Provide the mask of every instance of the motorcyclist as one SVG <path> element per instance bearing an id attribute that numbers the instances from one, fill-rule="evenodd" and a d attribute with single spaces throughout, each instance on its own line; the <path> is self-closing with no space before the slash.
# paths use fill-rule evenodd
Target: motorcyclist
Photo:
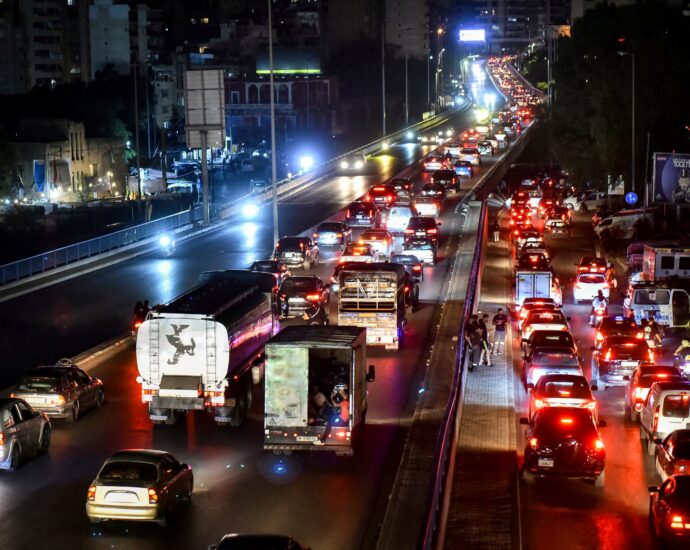
<path id="1" fill-rule="evenodd" d="M 617 273 L 614 266 L 612 262 L 608 262 L 607 265 L 607 276 L 606 274 L 607 281 L 613 290 L 617 290 L 618 285 L 617 280 Z"/>
<path id="2" fill-rule="evenodd" d="M 603 310 L 605 316 L 608 304 L 601 290 L 599 290 L 597 295 L 594 299 L 592 303 L 591 311 L 590 316 L 590 325 L 594 326 L 595 316 L 596 312 Z"/>
<path id="3" fill-rule="evenodd" d="M 673 355 L 681 362 L 685 362 L 690 360 L 690 338 L 686 337 L 683 337 L 680 344 L 676 349 Z"/>
<path id="4" fill-rule="evenodd" d="M 648 345 L 650 349 L 655 350 L 662 346 L 662 342 L 661 338 L 659 334 L 654 332 L 648 324 L 644 329 L 644 338 Z"/>

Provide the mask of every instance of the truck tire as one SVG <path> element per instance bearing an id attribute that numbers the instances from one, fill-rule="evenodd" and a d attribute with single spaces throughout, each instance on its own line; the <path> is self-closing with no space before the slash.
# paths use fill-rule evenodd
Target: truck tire
<path id="1" fill-rule="evenodd" d="M 246 379 L 242 378 L 241 386 L 238 389 L 236 399 L 236 405 L 233 412 L 230 425 L 234 427 L 238 427 L 242 425 L 246 419 L 251 404 L 246 387 Z"/>
<path id="2" fill-rule="evenodd" d="M 174 409 L 169 409 L 167 419 L 163 422 L 167 425 L 175 425 L 177 422 L 179 418 L 179 412 Z"/>

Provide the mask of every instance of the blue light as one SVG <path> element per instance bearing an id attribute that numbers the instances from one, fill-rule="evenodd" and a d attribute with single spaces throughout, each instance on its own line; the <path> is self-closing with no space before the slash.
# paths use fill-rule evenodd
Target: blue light
<path id="1" fill-rule="evenodd" d="M 621 315 L 615 317 L 616 322 L 617 321 L 621 321 L 623 320 L 623 316 L 619 316 Z"/>
<path id="2" fill-rule="evenodd" d="M 171 243 L 171 238 L 167 235 L 163 235 L 159 238 L 159 242 L 162 247 L 168 247 Z"/>
<path id="3" fill-rule="evenodd" d="M 247 218 L 253 218 L 257 216 L 259 209 L 257 205 L 253 203 L 248 203 L 243 206 L 242 211 L 243 216 Z"/>
<path id="4" fill-rule="evenodd" d="M 283 475 L 287 472 L 287 468 L 285 464 L 281 461 L 276 462 L 273 467 L 273 472 L 278 475 Z"/>

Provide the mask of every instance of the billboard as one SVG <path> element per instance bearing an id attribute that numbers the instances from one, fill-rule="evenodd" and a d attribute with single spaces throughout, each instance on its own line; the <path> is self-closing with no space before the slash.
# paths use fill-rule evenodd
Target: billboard
<path id="1" fill-rule="evenodd" d="M 676 204 L 690 204 L 690 154 L 676 153 L 654 153 L 653 168 L 653 199 L 654 203 L 659 204 L 669 203 Z"/>
<path id="2" fill-rule="evenodd" d="M 201 132 L 207 132 L 207 147 L 223 147 L 225 143 L 225 99 L 224 78 L 222 70 L 187 70 L 184 74 L 184 85 L 185 127 L 188 149 L 202 148 Z"/>
<path id="3" fill-rule="evenodd" d="M 464 30 L 459 30 L 459 38 L 460 42 L 485 42 L 486 38 L 484 29 L 468 29 Z"/>

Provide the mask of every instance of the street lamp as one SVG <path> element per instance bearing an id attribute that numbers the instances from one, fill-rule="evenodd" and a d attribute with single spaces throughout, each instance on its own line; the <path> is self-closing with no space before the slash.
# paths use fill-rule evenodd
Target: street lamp
<path id="1" fill-rule="evenodd" d="M 631 187 L 632 191 L 636 192 L 635 167 L 635 55 L 632 53 L 623 51 L 619 51 L 616 53 L 620 56 L 629 56 L 631 59 L 631 124 L 632 128 L 631 133 Z"/>
<path id="2" fill-rule="evenodd" d="M 268 10 L 269 57 L 269 77 L 270 99 L 271 137 L 271 150 L 272 198 L 273 228 L 274 246 L 279 241 L 278 212 L 277 187 L 276 147 L 275 126 L 275 109 L 274 86 L 273 46 L 272 31 L 272 11 L 271 4 L 272 0 L 267 0 Z"/>

